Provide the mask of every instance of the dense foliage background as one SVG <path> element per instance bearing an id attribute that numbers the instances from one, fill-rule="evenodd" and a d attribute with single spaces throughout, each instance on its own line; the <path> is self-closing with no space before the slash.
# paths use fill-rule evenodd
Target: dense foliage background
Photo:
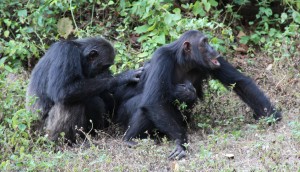
<path id="1" fill-rule="evenodd" d="M 261 171 L 271 171 L 285 169 L 295 171 L 299 170 L 300 148 L 300 123 L 299 119 L 300 95 L 300 66 L 300 0 L 225 0 L 221 1 L 211 0 L 84 0 L 22 0 L 2 0 L 0 4 L 0 87 L 0 160 L 0 171 L 40 171 L 51 170 L 80 171 L 108 170 L 121 171 L 161 171 L 178 171 L 199 170 L 206 171 L 223 170 L 228 171 L 257 169 L 250 164 L 255 163 Z M 191 133 L 190 158 L 179 162 L 168 162 L 164 156 L 168 151 L 168 141 L 165 141 L 164 146 L 158 148 L 145 142 L 142 147 L 131 152 L 121 145 L 118 130 L 113 128 L 113 134 L 99 132 L 99 137 L 90 141 L 90 147 L 86 148 L 82 145 L 72 148 L 62 145 L 55 145 L 36 133 L 33 126 L 37 116 L 26 111 L 24 106 L 26 89 L 30 72 L 36 63 L 53 42 L 63 39 L 70 39 L 94 36 L 103 36 L 114 44 L 117 52 L 115 63 L 110 69 L 115 73 L 141 66 L 144 61 L 150 58 L 155 49 L 176 39 L 184 32 L 193 29 L 200 30 L 208 36 L 211 44 L 243 72 L 252 77 L 266 92 L 284 113 L 284 119 L 280 124 L 269 127 L 266 124 L 270 119 L 253 122 L 251 117 L 252 113 L 230 90 L 226 90 L 219 82 L 212 80 L 206 85 L 205 100 L 192 111 L 194 121 L 191 125 Z M 242 159 L 229 160 L 223 155 L 223 151 L 234 145 L 241 149 L 233 149 Z M 243 147 L 251 148 L 252 153 L 243 152 Z M 184 104 L 180 107 L 184 110 Z"/>

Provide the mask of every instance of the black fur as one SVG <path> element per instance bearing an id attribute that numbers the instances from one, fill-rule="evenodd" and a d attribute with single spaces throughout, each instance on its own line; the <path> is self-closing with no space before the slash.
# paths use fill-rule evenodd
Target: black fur
<path id="1" fill-rule="evenodd" d="M 203 95 L 202 89 L 203 81 L 210 75 L 219 80 L 226 86 L 235 84 L 234 91 L 254 110 L 256 119 L 265 116 L 269 116 L 273 114 L 277 119 L 281 119 L 281 113 L 276 111 L 266 96 L 259 89 L 252 80 L 239 72 L 226 61 L 208 44 L 207 39 L 203 34 L 198 31 L 193 30 L 185 33 L 177 40 L 169 44 L 159 48 L 155 51 L 150 62 L 146 64 L 146 66 L 139 83 L 125 86 L 121 89 L 118 89 L 115 95 L 119 103 L 117 118 L 119 122 L 128 128 L 123 139 L 128 145 L 132 146 L 137 144 L 130 140 L 148 130 L 157 129 L 161 132 L 166 134 L 176 141 L 176 147 L 169 157 L 171 159 L 176 157 L 180 159 L 185 156 L 185 147 L 183 146 L 187 141 L 185 120 L 176 106 L 172 103 L 176 98 L 179 99 L 187 100 L 184 95 L 176 93 L 176 89 L 181 84 L 187 82 L 191 82 L 196 90 L 196 94 L 200 99 Z M 190 98 L 192 104 L 196 99 Z"/>
<path id="2" fill-rule="evenodd" d="M 27 92 L 27 104 L 29 104 L 30 97 L 37 97 L 36 102 L 27 108 L 39 113 L 41 121 L 41 128 L 45 128 L 48 133 L 51 140 L 57 140 L 61 132 L 65 132 L 65 138 L 74 143 L 76 133 L 75 126 L 82 129 L 87 132 L 92 126 L 89 120 L 91 119 L 93 123 L 93 128 L 100 129 L 106 127 L 107 123 L 105 116 L 111 109 L 113 100 L 109 91 L 121 85 L 133 81 L 137 81 L 138 72 L 135 71 L 127 72 L 114 78 L 110 73 L 109 68 L 113 63 L 115 55 L 114 49 L 110 43 L 104 39 L 100 38 L 88 38 L 69 41 L 61 41 L 52 45 L 46 53 L 40 60 L 33 70 Z"/>

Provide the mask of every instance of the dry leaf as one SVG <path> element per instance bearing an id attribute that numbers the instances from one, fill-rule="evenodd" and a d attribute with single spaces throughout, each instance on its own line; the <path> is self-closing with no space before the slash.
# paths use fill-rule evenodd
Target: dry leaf
<path id="1" fill-rule="evenodd" d="M 73 29 L 72 21 L 68 18 L 62 18 L 58 21 L 57 26 L 58 32 L 60 35 L 61 36 L 65 38 L 65 39 L 72 33 Z"/>
<path id="2" fill-rule="evenodd" d="M 266 69 L 266 70 L 270 71 L 272 68 L 272 64 L 269 64 Z"/>
<path id="3" fill-rule="evenodd" d="M 248 47 L 246 44 L 239 44 L 239 46 L 234 50 L 241 53 L 247 53 L 249 48 Z"/>
<path id="4" fill-rule="evenodd" d="M 247 49 L 246 51 L 243 47 L 239 47 L 235 48 L 235 50 L 236 52 L 247 53 Z"/>
<path id="5" fill-rule="evenodd" d="M 171 165 L 171 169 L 173 172 L 177 172 L 181 170 L 179 170 L 179 166 L 177 162 L 178 161 L 173 161 L 172 163 L 171 161 L 170 167 Z"/>
<path id="6" fill-rule="evenodd" d="M 242 36 L 246 36 L 246 34 L 242 31 L 241 30 L 237 36 L 237 38 L 241 38 Z"/>

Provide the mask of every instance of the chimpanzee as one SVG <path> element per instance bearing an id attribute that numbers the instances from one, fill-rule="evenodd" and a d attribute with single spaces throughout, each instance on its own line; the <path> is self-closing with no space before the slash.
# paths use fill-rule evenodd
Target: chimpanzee
<path id="1" fill-rule="evenodd" d="M 142 94 L 141 90 L 143 90 L 142 88 L 137 86 L 142 86 L 142 84 L 134 83 L 129 83 L 131 84 L 124 85 L 117 88 L 115 92 L 114 97 L 115 97 L 117 102 L 116 103 L 117 114 L 115 117 L 114 121 L 120 124 L 124 126 L 122 127 L 127 127 L 129 121 L 134 113 L 138 108 L 139 102 L 142 98 Z M 171 95 L 169 99 L 169 103 L 174 105 L 175 108 L 178 105 L 173 103 L 177 100 L 181 103 L 185 103 L 189 107 L 196 103 L 197 97 L 196 90 L 190 81 L 187 80 L 182 83 L 176 84 L 173 91 L 169 93 L 171 94 Z M 150 129 L 154 129 L 154 127 Z"/>
<path id="2" fill-rule="evenodd" d="M 131 140 L 147 130 L 155 128 L 175 140 L 176 147 L 169 156 L 169 159 L 181 158 L 186 155 L 184 145 L 187 141 L 186 129 L 184 120 L 179 110 L 174 106 L 170 100 L 174 100 L 174 96 L 180 99 L 185 97 L 180 94 L 175 94 L 176 87 L 187 81 L 191 82 L 196 90 L 196 95 L 201 98 L 203 94 L 202 88 L 203 82 L 210 75 L 214 78 L 220 80 L 226 87 L 235 84 L 234 90 L 241 98 L 246 103 L 255 111 L 255 119 L 265 116 L 273 115 L 276 119 L 281 120 L 281 113 L 275 110 L 269 100 L 250 78 L 246 77 L 226 61 L 209 45 L 207 37 L 197 30 L 192 30 L 186 32 L 177 40 L 167 45 L 158 48 L 154 53 L 148 65 L 141 76 L 140 81 L 136 84 L 124 86 L 123 89 L 118 89 L 114 96 L 118 99 L 121 99 L 117 117 L 122 124 L 128 127 L 123 139 L 130 146 L 137 144 Z"/>
<path id="3" fill-rule="evenodd" d="M 110 73 L 109 68 L 114 62 L 115 53 L 112 45 L 106 40 L 102 38 L 87 38 L 83 39 L 59 41 L 53 44 L 33 69 L 27 92 L 27 106 L 30 101 L 30 97 L 36 97 L 37 99 L 33 105 L 28 106 L 28 109 L 38 112 L 40 117 L 41 127 L 44 127 L 48 133 L 51 140 L 57 140 L 61 132 L 65 132 L 65 138 L 69 141 L 74 142 L 76 131 L 75 127 L 82 128 L 87 131 L 93 127 L 93 129 L 100 129 L 106 126 L 106 121 L 105 116 L 111 108 L 112 96 L 109 92 L 119 86 L 128 83 L 138 81 L 141 70 L 131 71 L 113 77 Z M 92 124 L 88 121 L 92 119 Z"/>

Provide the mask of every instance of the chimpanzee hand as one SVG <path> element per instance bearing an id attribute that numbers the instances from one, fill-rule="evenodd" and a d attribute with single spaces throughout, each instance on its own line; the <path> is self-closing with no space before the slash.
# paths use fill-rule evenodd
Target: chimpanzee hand
<path id="1" fill-rule="evenodd" d="M 176 147 L 171 153 L 168 157 L 169 160 L 172 160 L 179 159 L 177 160 L 181 159 L 186 156 L 186 153 L 184 148 L 180 145 L 176 145 Z"/>
<path id="2" fill-rule="evenodd" d="M 141 68 L 140 68 L 136 70 L 130 70 L 121 74 L 119 77 L 120 77 L 120 84 L 124 84 L 130 82 L 138 82 L 142 73 L 144 69 L 142 66 Z"/>
<path id="3" fill-rule="evenodd" d="M 129 147 L 129 148 L 133 148 L 137 146 L 138 144 L 138 143 L 131 140 L 129 141 L 124 141 L 125 145 Z"/>

